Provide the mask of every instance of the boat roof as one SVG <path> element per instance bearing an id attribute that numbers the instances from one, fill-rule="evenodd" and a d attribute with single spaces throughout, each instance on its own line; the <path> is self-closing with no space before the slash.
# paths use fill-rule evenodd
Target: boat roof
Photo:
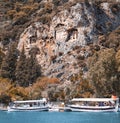
<path id="1" fill-rule="evenodd" d="M 74 98 L 70 101 L 88 101 L 95 102 L 93 101 L 98 102 L 111 101 L 118 100 L 118 98 L 114 99 L 110 98 Z"/>
<path id="2" fill-rule="evenodd" d="M 29 100 L 19 101 L 15 101 L 12 103 L 31 103 L 38 102 L 42 103 L 46 102 L 46 99 L 42 98 L 44 99 L 36 100 Z"/>

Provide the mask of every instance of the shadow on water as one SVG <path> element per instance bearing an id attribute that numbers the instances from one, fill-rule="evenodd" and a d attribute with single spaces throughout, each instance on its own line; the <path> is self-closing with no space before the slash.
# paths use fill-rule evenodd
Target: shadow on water
<path id="1" fill-rule="evenodd" d="M 84 112 L 14 112 L 0 111 L 0 123 L 120 123 L 120 111 L 119 113 L 117 112 L 118 113 L 113 112 L 107 113 L 96 113 L 88 112 L 90 113 Z"/>

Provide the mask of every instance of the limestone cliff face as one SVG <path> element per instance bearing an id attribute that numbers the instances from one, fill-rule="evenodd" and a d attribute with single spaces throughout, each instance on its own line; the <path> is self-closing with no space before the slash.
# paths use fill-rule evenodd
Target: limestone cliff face
<path id="1" fill-rule="evenodd" d="M 21 35 L 19 40 L 18 49 L 21 50 L 24 44 L 25 50 L 27 55 L 29 51 L 33 48 L 37 48 L 40 50 L 39 51 L 36 56 L 43 69 L 43 74 L 50 77 L 58 77 L 59 79 L 64 81 L 69 80 L 72 75 L 78 73 L 79 71 L 85 69 L 79 65 L 80 63 L 77 59 L 80 55 L 85 57 L 86 58 L 88 57 L 90 52 L 88 44 L 93 43 L 97 43 L 97 40 L 99 36 L 104 34 L 117 28 L 120 24 L 120 11 L 116 12 L 112 10 L 111 5 L 110 3 L 101 3 L 99 6 L 91 3 L 87 4 L 83 3 L 77 3 L 69 8 L 69 11 L 68 9 L 64 9 L 55 15 L 50 23 L 50 25 L 44 24 L 40 22 L 36 22 L 32 24 L 27 28 L 24 31 Z M 83 47 L 86 47 L 86 51 L 82 50 Z"/>

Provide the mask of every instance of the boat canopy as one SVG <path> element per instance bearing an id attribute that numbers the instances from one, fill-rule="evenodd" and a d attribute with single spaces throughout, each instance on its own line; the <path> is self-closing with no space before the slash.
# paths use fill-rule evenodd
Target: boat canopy
<path id="1" fill-rule="evenodd" d="M 12 103 L 35 103 L 33 102 L 37 103 L 40 102 L 38 103 L 42 103 L 46 102 L 46 99 L 44 97 L 43 99 L 37 100 L 31 100 L 19 101 L 15 101 Z"/>
<path id="2" fill-rule="evenodd" d="M 118 100 L 118 98 L 114 99 L 110 98 L 74 98 L 70 101 L 85 101 L 98 102 L 106 102 L 111 101 Z"/>

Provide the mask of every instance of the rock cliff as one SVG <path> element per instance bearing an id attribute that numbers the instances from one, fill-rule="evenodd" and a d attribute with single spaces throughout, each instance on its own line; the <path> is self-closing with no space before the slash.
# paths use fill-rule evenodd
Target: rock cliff
<path id="1" fill-rule="evenodd" d="M 76 74 L 80 71 L 86 72 L 86 62 L 87 60 L 82 61 L 81 59 L 87 59 L 91 54 L 90 48 L 89 45 L 91 44 L 95 44 L 99 45 L 98 41 L 101 37 L 101 36 L 106 34 L 116 29 L 120 24 L 120 6 L 118 5 L 106 2 L 101 3 L 98 5 L 91 2 L 88 3 L 84 2 L 79 2 L 75 4 L 68 8 L 61 8 L 61 10 L 55 14 L 49 24 L 44 24 L 38 21 L 35 22 L 28 26 L 20 36 L 18 45 L 18 49 L 21 51 L 24 45 L 26 55 L 28 55 L 30 50 L 34 48 L 37 49 L 36 57 L 42 67 L 43 74 L 46 76 L 51 77 L 56 77 L 60 79 L 60 80 L 64 82 L 66 81 L 70 81 L 71 76 L 72 76 Z M 99 47 L 102 48 L 102 46 Z"/>

